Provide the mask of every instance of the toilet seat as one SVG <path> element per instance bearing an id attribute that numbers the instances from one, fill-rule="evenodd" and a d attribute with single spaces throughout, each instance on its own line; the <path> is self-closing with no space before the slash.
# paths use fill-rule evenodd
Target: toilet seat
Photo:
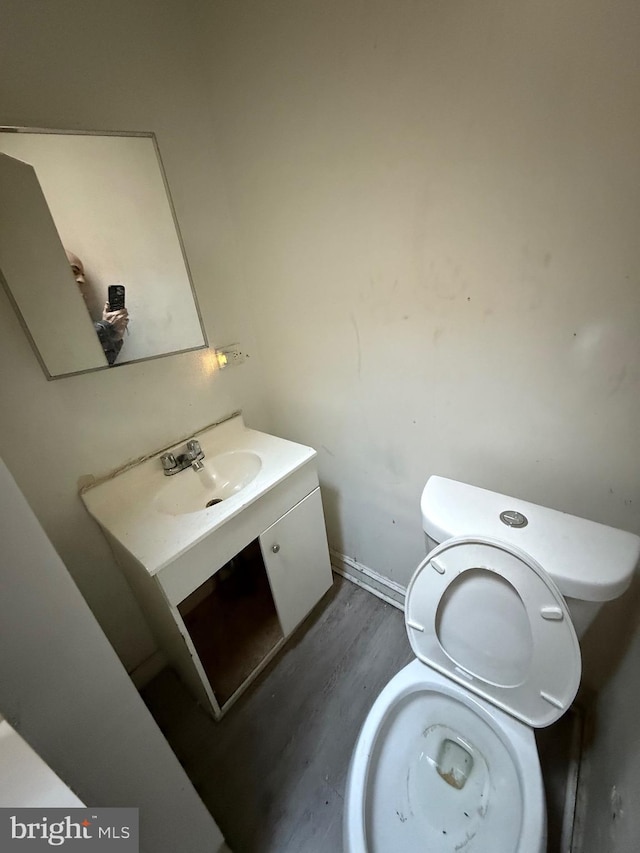
<path id="1" fill-rule="evenodd" d="M 405 608 L 405 621 L 410 644 L 418 659 L 530 726 L 543 727 L 553 723 L 565 712 L 575 697 L 581 677 L 581 657 L 576 633 L 563 597 L 550 577 L 536 561 L 515 547 L 499 541 L 477 537 L 460 537 L 447 541 L 432 551 L 416 570 L 408 587 Z"/>

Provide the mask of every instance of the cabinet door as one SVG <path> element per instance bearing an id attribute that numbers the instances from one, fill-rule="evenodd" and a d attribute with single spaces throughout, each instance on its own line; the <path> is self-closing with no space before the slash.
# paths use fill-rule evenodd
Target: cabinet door
<path id="1" fill-rule="evenodd" d="M 284 636 L 288 636 L 310 611 L 332 584 L 332 579 L 320 490 L 316 489 L 265 531 L 259 538 L 262 553 Z"/>

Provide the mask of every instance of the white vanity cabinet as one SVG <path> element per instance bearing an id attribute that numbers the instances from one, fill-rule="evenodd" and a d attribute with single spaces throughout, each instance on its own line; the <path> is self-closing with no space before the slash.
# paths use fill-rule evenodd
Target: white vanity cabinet
<path id="1" fill-rule="evenodd" d="M 106 535 L 155 636 L 161 651 L 199 700 L 218 719 L 276 652 L 332 584 L 332 578 L 314 449 L 246 428 L 238 413 L 195 434 L 201 445 L 202 464 L 166 478 L 160 452 L 83 490 L 81 498 Z M 236 487 L 225 493 L 227 477 L 235 476 Z M 218 493 L 222 500 L 209 500 Z"/>
<path id="2" fill-rule="evenodd" d="M 259 542 L 281 627 L 286 639 L 324 594 L 331 584 L 331 576 L 320 492 L 317 488 L 259 536 Z"/>
<path id="3" fill-rule="evenodd" d="M 312 491 L 224 564 L 215 564 L 210 576 L 200 583 L 203 572 L 212 570 L 211 564 L 192 575 L 192 591 L 181 600 L 170 604 L 170 611 L 190 655 L 189 666 L 194 668 L 202 682 L 213 716 L 220 717 L 275 654 L 287 638 L 311 611 L 331 585 L 332 577 L 319 486 Z M 223 587 L 231 581 L 217 582 L 217 576 L 231 571 L 237 575 L 230 592 Z M 160 583 L 169 582 L 172 574 L 183 569 L 179 563 L 161 572 Z M 184 673 L 187 662 L 184 658 L 177 666 L 186 681 L 193 681 L 193 673 Z M 171 597 L 173 588 L 170 583 L 163 593 Z M 180 589 L 185 590 L 183 575 L 179 579 Z"/>
<path id="4" fill-rule="evenodd" d="M 333 583 L 320 492 L 314 463 L 309 463 L 213 533 L 153 576 L 105 531 L 164 655 L 199 701 L 219 719 L 278 651 L 290 634 L 310 612 Z M 234 580 L 227 577 L 232 570 L 237 576 Z"/>

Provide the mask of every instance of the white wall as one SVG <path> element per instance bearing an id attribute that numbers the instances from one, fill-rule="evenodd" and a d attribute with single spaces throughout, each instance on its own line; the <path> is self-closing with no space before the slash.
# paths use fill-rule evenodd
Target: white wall
<path id="1" fill-rule="evenodd" d="M 305 3 L 221 0 L 210 8 L 209 55 L 218 140 L 243 253 L 277 431 L 318 447 L 330 542 L 337 550 L 404 585 L 424 551 L 418 503 L 423 483 L 434 472 L 640 533 L 640 243 L 637 236 L 640 217 L 640 7 L 631 0 L 612 5 L 602 0 L 530 3 L 351 0 Z M 623 601 L 605 608 L 585 639 L 586 684 L 602 690 L 588 761 L 585 853 L 626 853 L 637 848 L 640 745 L 638 721 L 640 647 L 637 585 Z"/>
<path id="2" fill-rule="evenodd" d="M 332 546 L 403 584 L 424 552 L 417 498 L 429 473 L 445 474 L 639 532 L 640 364 L 638 269 L 640 90 L 636 52 L 640 23 L 636 5 L 628 0 L 611 9 L 603 0 L 566 4 L 397 2 L 247 3 L 90 3 L 68 0 L 44 7 L 33 0 L 0 0 L 0 106 L 4 124 L 157 131 L 209 338 L 214 344 L 240 340 L 253 351 L 252 313 L 265 380 L 256 359 L 213 377 L 204 355 L 191 354 L 47 384 L 7 302 L 0 293 L 0 356 L 3 364 L 0 451 L 128 668 L 142 661 L 154 646 L 102 538 L 75 496 L 78 476 L 106 471 L 244 405 L 248 422 L 317 446 Z"/>
<path id="3" fill-rule="evenodd" d="M 602 0 L 539 3 L 333 0 L 305 3 L 220 0 L 210 6 L 209 57 L 217 135 L 254 310 L 277 432 L 317 447 L 331 542 L 337 550 L 404 585 L 424 552 L 418 501 L 427 476 L 436 472 L 640 533 L 640 278 L 640 157 L 639 8 L 632 0 L 612 5 Z"/>
<path id="4" fill-rule="evenodd" d="M 606 617 L 595 623 L 587 638 L 589 642 L 586 651 L 591 652 L 589 645 L 606 645 L 607 660 L 600 673 L 594 673 L 596 685 L 601 687 L 590 722 L 581 771 L 580 819 L 578 825 L 582 847 L 577 847 L 583 853 L 627 853 L 637 850 L 640 825 L 638 806 L 640 799 L 640 730 L 638 710 L 640 703 L 640 630 L 640 577 L 636 577 L 635 583 L 626 597 L 610 607 Z"/>
<path id="5" fill-rule="evenodd" d="M 65 0 L 47 5 L 31 0 L 0 0 L 0 112 L 2 124 L 62 128 L 156 131 L 209 339 L 214 346 L 239 340 L 250 354 L 256 354 L 236 240 L 231 224 L 201 67 L 198 63 L 198 26 L 191 9 L 195 3 L 178 0 L 167 2 L 112 0 L 108 3 Z M 259 359 L 214 375 L 206 353 L 188 354 L 47 383 L 6 296 L 0 288 L 0 361 L 1 365 L 0 453 L 126 666 L 132 670 L 156 647 L 104 540 L 77 497 L 77 478 L 88 473 L 102 473 L 176 439 L 241 407 L 250 426 L 268 428 Z"/>
<path id="6" fill-rule="evenodd" d="M 131 682 L 9 472 L 0 459 L 0 535 L 2 543 L 0 562 L 0 637 L 3 645 L 0 661 L 0 708 L 7 720 L 73 792 L 88 806 L 110 807 L 121 806 L 139 808 L 141 851 L 156 853 L 217 851 L 224 839 Z"/>

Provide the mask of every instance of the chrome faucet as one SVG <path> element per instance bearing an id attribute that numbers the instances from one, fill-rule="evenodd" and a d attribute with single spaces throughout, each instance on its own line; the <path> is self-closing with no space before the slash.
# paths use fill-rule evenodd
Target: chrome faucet
<path id="1" fill-rule="evenodd" d="M 187 442 L 182 452 L 176 455 L 172 452 L 165 453 L 161 455 L 160 459 L 164 472 L 165 476 L 171 476 L 187 468 L 191 467 L 195 471 L 200 471 L 203 467 L 204 454 L 198 441 L 194 439 Z"/>

